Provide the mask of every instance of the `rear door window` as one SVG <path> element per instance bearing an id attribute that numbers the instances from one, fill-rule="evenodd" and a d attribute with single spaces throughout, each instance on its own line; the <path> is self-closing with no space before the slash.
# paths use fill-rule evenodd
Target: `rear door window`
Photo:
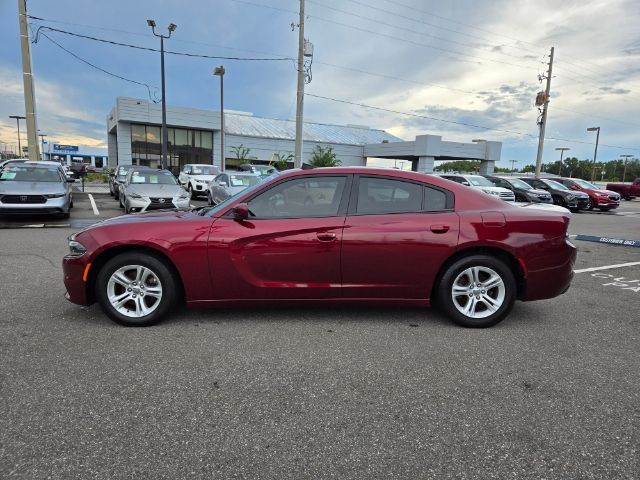
<path id="1" fill-rule="evenodd" d="M 400 180 L 381 178 L 365 177 L 361 177 L 359 182 L 356 211 L 357 214 L 378 214 L 412 212 L 418 212 L 422 210 L 423 202 L 423 186 L 419 184 Z"/>

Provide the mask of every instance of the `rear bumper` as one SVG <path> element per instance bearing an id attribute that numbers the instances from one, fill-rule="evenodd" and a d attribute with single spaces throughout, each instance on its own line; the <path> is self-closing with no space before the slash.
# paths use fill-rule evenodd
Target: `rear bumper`
<path id="1" fill-rule="evenodd" d="M 577 254 L 577 248 L 565 237 L 551 242 L 550 248 L 537 257 L 527 262 L 527 270 L 526 287 L 521 300 L 529 301 L 553 298 L 566 292 L 570 286 L 574 274 L 573 270 Z"/>

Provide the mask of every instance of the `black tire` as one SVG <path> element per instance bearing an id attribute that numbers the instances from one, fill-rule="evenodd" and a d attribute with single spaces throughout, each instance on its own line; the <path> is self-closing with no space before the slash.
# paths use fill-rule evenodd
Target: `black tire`
<path id="1" fill-rule="evenodd" d="M 189 193 L 191 198 L 194 199 L 197 197 L 194 190 L 193 189 L 191 183 L 189 183 L 187 189 L 188 193 Z"/>
<path id="2" fill-rule="evenodd" d="M 105 314 L 115 322 L 121 325 L 131 327 L 144 327 L 154 325 L 163 320 L 176 304 L 178 288 L 177 282 L 169 266 L 163 261 L 150 254 L 136 252 L 129 252 L 118 255 L 107 262 L 98 272 L 95 283 L 95 291 L 96 297 Z M 140 265 L 152 271 L 155 276 L 159 279 L 162 290 L 162 296 L 157 307 L 149 315 L 138 317 L 129 317 L 119 312 L 111 303 L 108 298 L 108 285 L 110 277 L 119 269 L 128 265 Z"/>
<path id="3" fill-rule="evenodd" d="M 207 194 L 207 202 L 209 206 L 213 206 L 214 205 L 212 197 L 209 191 Z"/>
<path id="4" fill-rule="evenodd" d="M 513 272 L 505 262 L 498 258 L 492 256 L 479 254 L 464 257 L 449 265 L 443 274 L 437 287 L 436 300 L 439 307 L 452 321 L 464 327 L 483 328 L 490 327 L 500 322 L 509 314 L 513 307 L 517 294 L 517 287 Z M 463 313 L 457 308 L 452 297 L 452 292 L 454 283 L 460 274 L 471 267 L 484 267 L 493 270 L 502 280 L 504 287 L 504 297 L 501 304 L 494 313 L 482 318 L 474 318 Z M 487 295 L 497 295 L 497 289 L 488 289 Z"/>
<path id="5" fill-rule="evenodd" d="M 131 213 L 131 211 L 127 206 L 125 202 L 124 209 L 126 215 L 127 213 L 127 215 Z"/>
<path id="6" fill-rule="evenodd" d="M 592 201 L 591 198 L 588 198 L 587 203 L 586 210 L 591 211 L 594 209 L 594 206 Z"/>

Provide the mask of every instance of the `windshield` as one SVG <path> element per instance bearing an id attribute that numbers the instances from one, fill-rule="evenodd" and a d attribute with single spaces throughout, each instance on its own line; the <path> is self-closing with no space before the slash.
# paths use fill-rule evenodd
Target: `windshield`
<path id="1" fill-rule="evenodd" d="M 120 178 L 124 179 L 130 170 L 130 168 L 120 167 L 117 174 L 117 177 Z"/>
<path id="2" fill-rule="evenodd" d="M 3 169 L 0 175 L 0 181 L 11 181 L 34 182 L 61 182 L 62 180 L 58 167 L 53 166 L 48 168 L 40 167 L 30 167 L 13 165 L 9 165 Z"/>
<path id="3" fill-rule="evenodd" d="M 198 215 L 204 216 L 208 215 L 212 216 L 226 208 L 238 198 L 245 195 L 253 192 L 261 187 L 263 183 L 267 182 L 274 178 L 278 177 L 278 174 L 274 174 L 262 179 L 256 177 L 258 182 L 228 198 L 215 206 L 204 208 L 198 211 Z"/>
<path id="4" fill-rule="evenodd" d="M 562 184 L 553 180 L 542 180 L 546 185 L 553 189 L 560 190 L 569 190 L 569 188 Z"/>
<path id="5" fill-rule="evenodd" d="M 131 175 L 129 184 L 163 184 L 176 185 L 177 181 L 170 171 L 151 171 L 147 172 L 143 171 L 134 171 Z"/>
<path id="6" fill-rule="evenodd" d="M 230 186 L 233 187 L 243 187 L 241 186 L 247 187 L 258 184 L 262 180 L 258 177 L 253 175 L 229 175 L 230 182 Z"/>
<path id="7" fill-rule="evenodd" d="M 510 183 L 513 187 L 518 188 L 525 190 L 529 190 L 533 188 L 530 185 L 523 181 L 516 178 L 510 178 L 505 180 Z"/>
<path id="8" fill-rule="evenodd" d="M 480 186 L 493 187 L 495 186 L 491 181 L 484 177 L 480 176 L 470 176 L 466 177 L 471 184 L 475 186 Z"/>
<path id="9" fill-rule="evenodd" d="M 220 172 L 219 168 L 215 166 L 203 165 L 199 165 L 197 166 L 193 166 L 192 171 L 192 175 L 216 175 L 220 173 Z"/>
<path id="10" fill-rule="evenodd" d="M 597 187 L 589 182 L 582 180 L 578 179 L 574 179 L 572 180 L 582 188 L 592 190 L 598 190 L 598 187 Z"/>

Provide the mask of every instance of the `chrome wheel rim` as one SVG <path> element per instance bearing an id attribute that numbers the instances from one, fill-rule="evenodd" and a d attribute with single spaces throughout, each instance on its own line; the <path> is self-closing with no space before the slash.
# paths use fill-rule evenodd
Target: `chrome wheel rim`
<path id="1" fill-rule="evenodd" d="M 453 282 L 451 294 L 453 302 L 457 310 L 467 317 L 477 319 L 485 318 L 495 313 L 503 305 L 505 298 L 506 288 L 502 277 L 495 271 L 489 267 L 481 266 L 476 266 L 468 268 L 460 273 Z"/>
<path id="2" fill-rule="evenodd" d="M 158 276 L 150 268 L 139 265 L 128 265 L 120 268 L 111 275 L 107 284 L 107 297 L 112 307 L 119 313 L 130 318 L 139 318 L 147 316 L 156 310 L 162 301 L 162 285 Z"/>

